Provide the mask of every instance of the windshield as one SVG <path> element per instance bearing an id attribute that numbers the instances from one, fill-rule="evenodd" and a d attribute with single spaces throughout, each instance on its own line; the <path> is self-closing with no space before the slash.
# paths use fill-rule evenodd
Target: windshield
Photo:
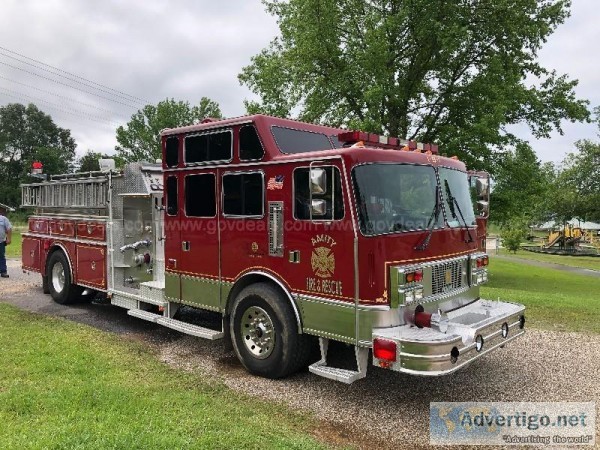
<path id="1" fill-rule="evenodd" d="M 361 232 L 365 235 L 373 235 L 412 230 L 423 230 L 428 228 L 442 226 L 442 214 L 436 214 L 436 189 L 437 183 L 435 171 L 432 166 L 418 166 L 402 164 L 371 164 L 359 166 L 353 169 L 353 180 Z"/>
<path id="2" fill-rule="evenodd" d="M 468 181 L 467 174 L 457 170 L 439 167 L 438 171 L 443 195 L 447 221 L 449 227 L 456 228 L 464 226 L 474 226 L 476 223 Z"/>

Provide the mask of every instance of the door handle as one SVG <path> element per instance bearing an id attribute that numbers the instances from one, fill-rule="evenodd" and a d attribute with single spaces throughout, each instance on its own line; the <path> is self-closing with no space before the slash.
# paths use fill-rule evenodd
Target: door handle
<path id="1" fill-rule="evenodd" d="M 190 251 L 191 246 L 189 241 L 182 241 L 182 250 L 188 252 L 186 251 Z"/>
<path id="2" fill-rule="evenodd" d="M 168 268 L 175 269 L 177 268 L 177 260 L 175 259 L 170 258 L 167 262 L 168 262 Z"/>
<path id="3" fill-rule="evenodd" d="M 294 250 L 289 252 L 289 262 L 292 263 L 300 263 L 300 251 L 298 250 Z"/>

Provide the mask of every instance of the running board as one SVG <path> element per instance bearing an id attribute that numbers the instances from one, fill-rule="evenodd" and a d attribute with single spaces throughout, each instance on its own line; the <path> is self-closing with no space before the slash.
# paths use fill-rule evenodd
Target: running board
<path id="1" fill-rule="evenodd" d="M 137 309 L 130 309 L 127 313 L 129 315 L 161 325 L 189 335 L 211 340 L 215 340 L 223 338 L 225 332 L 202 327 L 166 317 L 146 311 Z"/>
<path id="2" fill-rule="evenodd" d="M 319 342 L 321 354 L 321 359 L 313 364 L 309 366 L 309 371 L 314 374 L 336 381 L 338 381 L 346 384 L 350 384 L 358 380 L 366 377 L 367 370 L 369 349 L 362 347 L 355 347 L 355 355 L 358 369 L 357 371 L 327 366 L 327 355 L 329 340 L 324 338 L 319 338 Z"/>

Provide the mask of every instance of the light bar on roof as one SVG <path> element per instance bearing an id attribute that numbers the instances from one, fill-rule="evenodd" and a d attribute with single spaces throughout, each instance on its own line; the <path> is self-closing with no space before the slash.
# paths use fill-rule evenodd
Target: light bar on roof
<path id="1" fill-rule="evenodd" d="M 430 152 L 437 155 L 438 151 L 438 146 L 434 144 L 420 143 L 414 141 L 370 133 L 359 131 L 347 131 L 338 134 L 338 140 L 345 144 L 354 144 L 361 141 L 366 146 L 370 146 L 388 149 L 403 150 L 407 151 Z"/>

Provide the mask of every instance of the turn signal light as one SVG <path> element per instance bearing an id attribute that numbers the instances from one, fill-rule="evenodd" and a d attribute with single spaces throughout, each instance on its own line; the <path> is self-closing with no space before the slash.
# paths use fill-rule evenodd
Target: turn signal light
<path id="1" fill-rule="evenodd" d="M 478 268 L 480 268 L 487 267 L 489 264 L 489 260 L 488 256 L 484 256 L 484 257 L 477 258 L 476 263 Z"/>
<path id="2" fill-rule="evenodd" d="M 407 272 L 405 275 L 406 283 L 417 282 L 418 282 L 422 281 L 423 277 L 423 271 L 420 269 L 411 272 Z"/>
<path id="3" fill-rule="evenodd" d="M 373 342 L 373 355 L 375 358 L 392 362 L 395 362 L 397 357 L 396 355 L 397 351 L 397 347 L 395 342 L 383 339 L 376 338 Z"/>

